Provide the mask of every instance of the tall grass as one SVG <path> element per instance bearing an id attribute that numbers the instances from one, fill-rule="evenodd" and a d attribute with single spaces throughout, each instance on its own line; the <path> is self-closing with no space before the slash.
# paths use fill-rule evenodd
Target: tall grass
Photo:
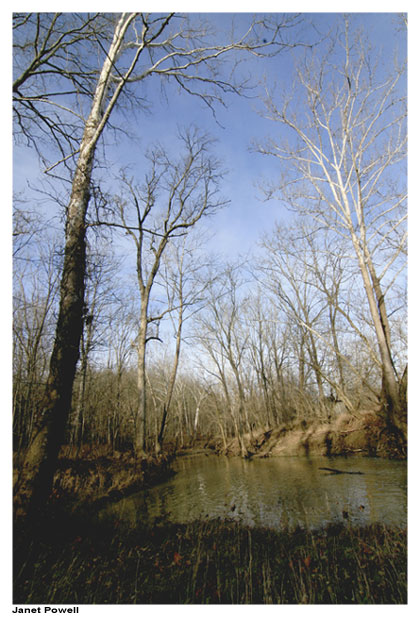
<path id="1" fill-rule="evenodd" d="M 31 531 L 16 528 L 14 569 L 14 603 L 35 604 L 220 604 L 403 604 L 407 602 L 406 531 L 375 524 L 360 529 L 338 524 L 317 532 L 308 530 L 280 531 L 245 527 L 238 523 L 220 520 L 205 520 L 183 525 L 162 522 L 136 530 L 120 528 L 118 523 L 87 524 L 80 521 L 57 521 Z"/>

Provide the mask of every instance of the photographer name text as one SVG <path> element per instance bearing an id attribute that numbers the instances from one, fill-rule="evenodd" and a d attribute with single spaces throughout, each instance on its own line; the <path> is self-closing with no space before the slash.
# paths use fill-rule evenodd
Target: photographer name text
<path id="1" fill-rule="evenodd" d="M 76 614 L 79 613 L 79 607 L 59 608 L 52 607 L 48 606 L 42 606 L 44 607 L 24 608 L 17 607 L 12 610 L 12 613 L 20 614 L 29 613 L 29 614 L 34 613 L 49 613 L 53 614 L 62 613 L 72 613 Z"/>

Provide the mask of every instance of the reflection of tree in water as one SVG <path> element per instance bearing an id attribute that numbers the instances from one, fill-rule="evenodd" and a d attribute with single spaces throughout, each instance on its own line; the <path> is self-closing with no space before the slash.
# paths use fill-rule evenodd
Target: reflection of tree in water
<path id="1" fill-rule="evenodd" d="M 335 476 L 331 484 L 329 492 L 325 492 L 325 498 L 328 505 L 328 511 L 330 520 L 335 521 L 349 520 L 350 522 L 359 524 L 370 522 L 370 508 L 366 489 L 365 476 Z"/>
<path id="2" fill-rule="evenodd" d="M 406 496 L 407 484 L 406 468 L 402 463 L 394 463 L 400 466 L 401 471 L 398 477 L 399 482 L 395 482 L 394 477 L 388 473 L 385 467 L 379 466 L 372 474 L 366 475 L 366 489 L 368 502 L 372 520 L 381 520 L 387 524 L 401 523 L 401 521 L 407 522 L 407 512 L 406 499 L 402 499 L 401 495 Z M 380 500 L 378 500 L 378 492 L 380 495 Z"/>
<path id="3" fill-rule="evenodd" d="M 120 502 L 112 507 L 115 514 L 133 524 L 140 520 L 164 517 L 177 522 L 187 522 L 207 516 L 240 520 L 249 525 L 262 525 L 274 528 L 292 528 L 298 525 L 311 528 L 321 527 L 330 522 L 347 520 L 351 523 L 361 524 L 373 521 L 380 521 L 404 525 L 406 509 L 405 480 L 405 466 L 394 461 L 378 461 L 370 459 L 341 459 L 335 466 L 343 470 L 361 469 L 364 475 L 328 475 L 318 469 L 323 463 L 318 459 L 309 459 L 297 457 L 245 461 L 241 459 L 233 459 L 213 457 L 196 457 L 182 461 L 177 467 L 178 473 L 165 483 Z"/>

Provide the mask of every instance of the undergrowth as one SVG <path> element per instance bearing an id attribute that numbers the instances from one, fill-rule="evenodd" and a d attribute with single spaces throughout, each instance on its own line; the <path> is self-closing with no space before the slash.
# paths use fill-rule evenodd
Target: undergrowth
<path id="1" fill-rule="evenodd" d="M 356 528 L 344 524 L 331 526 L 319 531 L 302 530 L 284 531 L 245 527 L 238 523 L 224 520 L 203 520 L 188 524 L 172 524 L 164 521 L 132 530 L 114 522 L 86 522 L 86 518 L 57 514 L 30 528 L 24 523 L 15 524 L 14 589 L 14 602 L 20 604 L 373 604 L 403 604 L 407 602 L 407 588 L 406 531 L 377 524 Z"/>

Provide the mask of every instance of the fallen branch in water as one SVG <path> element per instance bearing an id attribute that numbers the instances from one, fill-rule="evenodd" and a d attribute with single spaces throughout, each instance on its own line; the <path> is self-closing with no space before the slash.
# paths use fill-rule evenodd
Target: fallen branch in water
<path id="1" fill-rule="evenodd" d="M 357 471 L 343 471 L 335 469 L 323 467 L 318 469 L 328 471 L 334 474 L 344 474 L 359 475 L 363 475 L 363 472 Z"/>

